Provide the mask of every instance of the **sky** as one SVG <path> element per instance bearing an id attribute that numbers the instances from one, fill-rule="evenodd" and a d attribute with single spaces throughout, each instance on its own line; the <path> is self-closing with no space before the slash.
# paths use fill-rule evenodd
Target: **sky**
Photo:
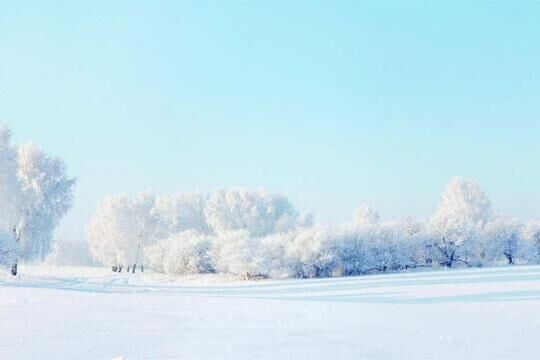
<path id="1" fill-rule="evenodd" d="M 265 188 L 287 195 L 302 212 L 313 212 L 318 222 L 348 221 L 354 208 L 366 202 L 378 209 L 383 217 L 427 217 L 436 207 L 445 184 L 451 176 L 467 176 L 479 181 L 499 213 L 524 218 L 540 218 L 540 3 L 466 2 L 107 2 L 5 2 L 0 13 L 0 120 L 11 126 L 16 144 L 31 141 L 66 161 L 70 175 L 78 177 L 75 206 L 60 226 L 59 237 L 82 238 L 84 225 L 101 198 L 108 193 L 147 191 L 159 192 L 209 190 L 233 186 Z"/>

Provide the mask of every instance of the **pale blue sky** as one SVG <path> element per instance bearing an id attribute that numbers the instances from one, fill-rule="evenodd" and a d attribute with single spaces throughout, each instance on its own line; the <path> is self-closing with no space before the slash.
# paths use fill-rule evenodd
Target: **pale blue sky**
<path id="1" fill-rule="evenodd" d="M 193 190 L 233 186 L 265 187 L 288 195 L 301 210 L 314 212 L 319 221 L 347 220 L 353 208 L 364 201 L 373 204 L 385 216 L 426 216 L 436 207 L 441 189 L 450 176 L 463 175 L 478 179 L 500 212 L 525 218 L 540 217 L 540 3 L 424 3 L 298 2 L 234 3 L 126 2 L 93 2 L 3 3 L 0 13 L 0 120 L 11 124 L 17 142 L 32 140 L 66 161 L 71 174 L 79 178 L 75 208 L 60 229 L 63 236 L 77 233 L 100 197 L 109 192 Z"/>

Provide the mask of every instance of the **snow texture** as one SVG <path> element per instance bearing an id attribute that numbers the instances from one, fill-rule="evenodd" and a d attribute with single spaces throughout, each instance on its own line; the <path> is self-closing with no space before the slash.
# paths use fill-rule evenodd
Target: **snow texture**
<path id="1" fill-rule="evenodd" d="M 325 279 L 241 281 L 222 275 L 212 274 L 178 278 L 156 273 L 119 274 L 103 268 L 29 266 L 22 264 L 20 276 L 15 278 L 0 272 L 0 358 L 5 359 L 319 359 L 537 359 L 540 298 L 540 266 L 513 266 L 493 268 L 421 272 Z"/>

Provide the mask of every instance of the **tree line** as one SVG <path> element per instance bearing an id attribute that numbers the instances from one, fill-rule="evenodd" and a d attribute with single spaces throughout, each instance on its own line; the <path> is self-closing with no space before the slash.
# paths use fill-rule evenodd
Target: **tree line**
<path id="1" fill-rule="evenodd" d="M 135 196 L 122 195 L 108 196 L 102 201 L 87 227 L 89 248 L 95 259 L 116 269 L 126 266 L 147 265 L 156 271 L 172 274 L 225 273 L 251 278 L 315 277 L 344 276 L 437 267 L 466 267 L 505 264 L 536 263 L 540 262 L 540 224 L 535 222 L 525 223 L 495 214 L 487 196 L 476 182 L 463 178 L 454 178 L 448 183 L 436 212 L 427 220 L 381 220 L 377 211 L 368 206 L 362 206 L 354 211 L 351 221 L 341 225 L 315 224 L 311 216 L 301 216 L 286 197 L 261 189 L 232 188 L 211 192 L 198 192 L 158 195 L 143 192 Z"/>
<path id="2" fill-rule="evenodd" d="M 382 220 L 376 210 L 365 205 L 355 210 L 350 221 L 339 225 L 316 224 L 310 214 L 302 215 L 285 196 L 262 189 L 231 188 L 208 192 L 201 191 L 158 195 L 150 193 L 108 195 L 99 204 L 86 228 L 88 251 L 94 260 L 117 271 L 142 271 L 145 267 L 170 274 L 225 273 L 250 278 L 317 277 L 357 275 L 424 268 L 448 267 L 467 267 L 508 264 L 540 263 L 540 222 L 532 221 L 525 222 L 495 213 L 488 197 L 474 180 L 453 177 L 448 183 L 435 213 L 423 220 L 404 219 Z M 68 176 L 64 162 L 46 153 L 35 144 L 13 145 L 9 128 L 2 126 L 0 130 L 0 264 L 9 267 L 15 276 L 19 260 L 43 260 L 55 244 L 55 257 L 63 257 L 62 252 L 81 251 L 82 247 L 54 242 L 54 229 L 72 205 L 75 179 Z"/>

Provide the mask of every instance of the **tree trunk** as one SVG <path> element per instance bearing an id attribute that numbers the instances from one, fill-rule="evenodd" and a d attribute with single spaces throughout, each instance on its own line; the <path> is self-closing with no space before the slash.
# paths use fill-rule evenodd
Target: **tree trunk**
<path id="1" fill-rule="evenodd" d="M 18 271 L 18 264 L 17 263 L 13 264 L 13 265 L 11 269 L 11 274 L 14 276 L 16 276 Z"/>
<path id="2" fill-rule="evenodd" d="M 454 262 L 455 258 L 455 250 L 452 250 L 451 254 L 447 262 L 447 267 L 450 268 L 451 268 Z"/>
<path id="3" fill-rule="evenodd" d="M 120 265 L 118 268 L 118 272 L 121 273 L 122 271 L 123 265 Z"/>
<path id="4" fill-rule="evenodd" d="M 512 255 L 508 253 L 504 253 L 504 254 L 506 257 L 508 261 L 509 266 L 510 265 L 513 265 L 514 264 L 514 260 Z"/>
<path id="5" fill-rule="evenodd" d="M 134 264 L 132 269 L 132 273 L 134 274 L 136 270 L 136 264 Z"/>
<path id="6" fill-rule="evenodd" d="M 18 272 L 18 260 L 19 250 L 20 230 L 17 226 L 13 226 L 13 235 L 16 243 L 15 258 L 14 264 L 12 266 L 11 271 L 12 276 L 16 276 Z"/>

